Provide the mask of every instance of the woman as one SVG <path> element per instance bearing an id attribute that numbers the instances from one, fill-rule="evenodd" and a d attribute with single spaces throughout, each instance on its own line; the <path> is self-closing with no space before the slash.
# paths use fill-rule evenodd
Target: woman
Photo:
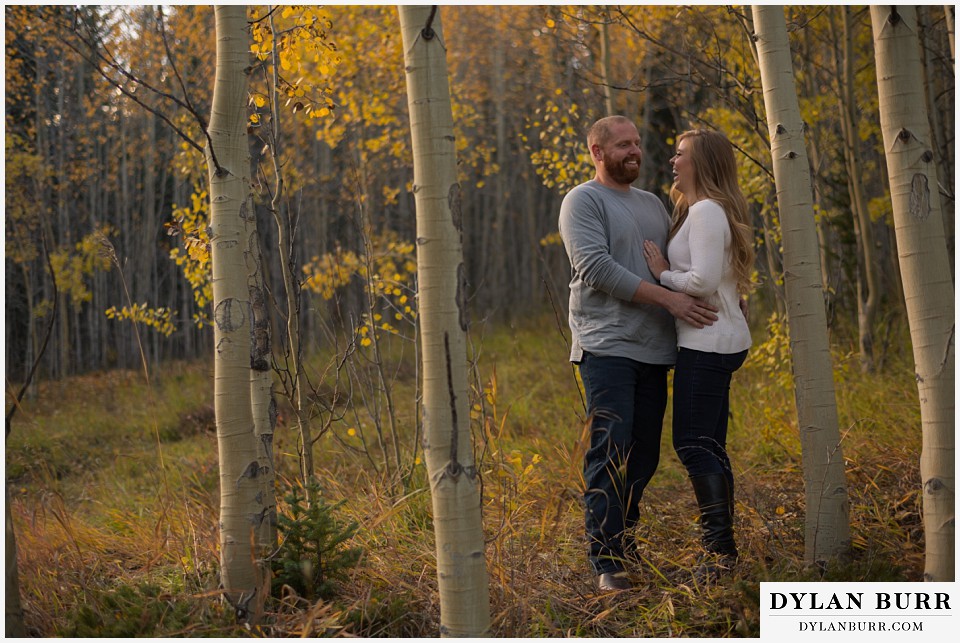
<path id="1" fill-rule="evenodd" d="M 733 146 L 722 133 L 698 129 L 680 134 L 672 164 L 675 179 L 670 194 L 674 207 L 665 260 L 656 244 L 645 242 L 644 254 L 653 275 L 667 288 L 701 298 L 719 308 L 717 322 L 699 329 L 677 320 L 678 354 L 674 379 L 673 445 L 691 480 L 701 515 L 702 540 L 705 551 L 695 572 L 699 581 L 714 579 L 734 565 L 738 556 L 733 534 L 733 474 L 726 447 L 730 381 L 733 373 L 743 364 L 752 340 L 741 303 L 750 288 L 754 257 L 753 240 L 746 202 L 739 188 Z"/>

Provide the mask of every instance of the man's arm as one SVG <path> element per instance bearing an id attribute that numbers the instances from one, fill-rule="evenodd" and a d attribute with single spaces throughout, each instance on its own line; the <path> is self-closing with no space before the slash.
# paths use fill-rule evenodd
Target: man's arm
<path id="1" fill-rule="evenodd" d="M 641 279 L 616 261 L 611 254 L 599 203 L 589 192 L 576 188 L 563 199 L 559 220 L 559 230 L 571 265 L 584 284 L 595 290 L 603 292 L 622 300 L 629 301 Z"/>
<path id="2" fill-rule="evenodd" d="M 632 299 L 633 303 L 653 304 L 661 306 L 676 318 L 698 328 L 712 325 L 718 318 L 716 314 L 717 308 L 703 301 L 682 293 L 678 293 L 643 280 L 635 291 Z"/>

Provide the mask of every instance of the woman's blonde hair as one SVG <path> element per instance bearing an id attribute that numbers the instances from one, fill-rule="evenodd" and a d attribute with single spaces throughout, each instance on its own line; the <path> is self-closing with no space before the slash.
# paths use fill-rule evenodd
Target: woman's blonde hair
<path id="1" fill-rule="evenodd" d="M 688 155 L 694 171 L 695 189 L 697 195 L 716 201 L 723 207 L 731 230 L 733 267 L 739 292 L 746 295 L 753 286 L 751 278 L 755 259 L 754 236 L 747 204 L 738 184 L 736 161 L 732 144 L 721 132 L 702 129 L 695 129 L 681 133 L 677 139 L 677 144 L 684 140 L 689 140 Z M 671 189 L 670 196 L 674 206 L 670 238 L 674 236 L 686 220 L 690 206 L 685 197 L 674 185 Z"/>

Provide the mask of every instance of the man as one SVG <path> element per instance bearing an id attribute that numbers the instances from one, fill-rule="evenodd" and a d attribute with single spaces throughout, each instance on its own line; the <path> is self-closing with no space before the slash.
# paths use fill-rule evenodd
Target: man
<path id="1" fill-rule="evenodd" d="M 569 320 L 572 336 L 571 361 L 578 364 L 591 420 L 590 443 L 585 459 L 585 523 L 589 546 L 589 559 L 602 591 L 628 589 L 631 585 L 624 570 L 624 531 L 639 520 L 639 499 L 658 465 L 662 423 L 667 400 L 667 372 L 676 359 L 675 316 L 699 328 L 716 321 L 715 308 L 697 299 L 660 287 L 652 277 L 643 254 L 643 241 L 649 239 L 664 250 L 671 221 L 662 202 L 654 195 L 630 186 L 638 176 L 642 159 L 638 129 L 624 116 L 611 116 L 598 120 L 588 131 L 587 141 L 596 171 L 595 178 L 574 188 L 563 198 L 558 225 L 571 265 Z"/>

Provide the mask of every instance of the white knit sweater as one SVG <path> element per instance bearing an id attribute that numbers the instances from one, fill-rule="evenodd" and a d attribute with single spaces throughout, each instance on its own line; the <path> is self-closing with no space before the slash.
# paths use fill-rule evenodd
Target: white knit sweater
<path id="1" fill-rule="evenodd" d="M 660 275 L 662 286 L 700 298 L 719 308 L 718 319 L 713 325 L 698 329 L 680 320 L 676 321 L 679 346 L 709 352 L 728 354 L 740 352 L 750 347 L 752 342 L 748 326 L 740 309 L 735 276 L 732 266 L 731 231 L 722 206 L 714 200 L 701 200 L 690 207 L 687 219 L 668 244 L 667 255 L 671 268 Z"/>

